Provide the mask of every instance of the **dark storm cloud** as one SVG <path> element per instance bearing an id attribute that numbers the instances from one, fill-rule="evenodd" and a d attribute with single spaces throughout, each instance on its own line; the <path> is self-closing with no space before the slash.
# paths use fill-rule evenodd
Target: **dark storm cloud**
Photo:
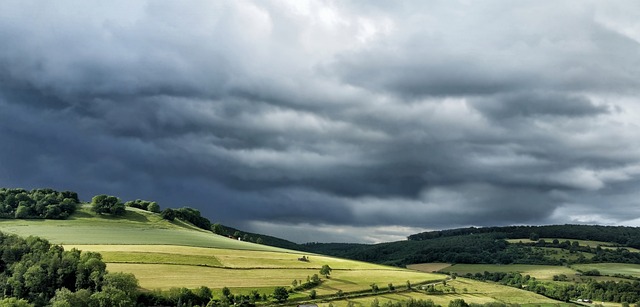
<path id="1" fill-rule="evenodd" d="M 550 93 L 519 93 L 503 97 L 489 97 L 483 101 L 473 104 L 477 109 L 492 118 L 532 117 L 541 116 L 566 116 L 575 117 L 594 116 L 608 112 L 608 106 L 596 105 L 584 97 L 575 97 L 564 94 Z"/>
<path id="2" fill-rule="evenodd" d="M 116 194 L 124 199 L 145 198 L 159 201 L 162 206 L 195 206 L 212 220 L 301 241 L 349 240 L 374 241 L 397 239 L 419 230 L 463 226 L 581 222 L 640 224 L 635 191 L 640 173 L 640 141 L 637 135 L 640 50 L 636 2 L 609 4 L 567 1 L 562 3 L 489 1 L 480 3 L 442 1 L 389 3 L 353 2 L 196 2 L 186 5 L 153 1 L 96 3 L 7 1 L 0 4 L 0 140 L 0 185 L 78 190 L 85 200 L 98 193 Z"/>

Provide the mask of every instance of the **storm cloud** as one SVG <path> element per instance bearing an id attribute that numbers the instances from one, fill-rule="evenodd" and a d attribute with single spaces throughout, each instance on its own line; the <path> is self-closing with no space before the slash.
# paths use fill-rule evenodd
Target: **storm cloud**
<path id="1" fill-rule="evenodd" d="M 640 119 L 640 5 L 636 2 L 558 1 L 428 1 L 375 2 L 291 1 L 149 1 L 96 3 L 89 1 L 2 1 L 0 11 L 0 187 L 48 187 L 77 191 L 86 201 L 96 194 L 115 194 L 124 200 L 140 198 L 158 201 L 162 207 L 192 206 L 215 222 L 298 241 L 342 241 L 375 242 L 400 239 L 418 231 L 456 227 L 521 224 L 579 223 L 640 225 L 640 138 L 638 123 Z"/>

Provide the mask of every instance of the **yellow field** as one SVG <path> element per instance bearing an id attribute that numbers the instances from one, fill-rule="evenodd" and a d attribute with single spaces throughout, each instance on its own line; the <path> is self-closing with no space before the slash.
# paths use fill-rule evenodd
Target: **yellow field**
<path id="1" fill-rule="evenodd" d="M 451 266 L 451 264 L 445 263 L 424 263 L 420 264 L 415 264 L 407 265 L 407 268 L 413 270 L 424 272 L 437 272 Z"/>
<path id="2" fill-rule="evenodd" d="M 416 286 L 428 282 L 439 282 L 445 279 L 446 275 L 430 273 L 441 269 L 461 269 L 460 265 L 448 268 L 448 264 L 431 264 L 419 265 L 406 269 L 324 256 L 229 239 L 180 221 L 169 222 L 164 220 L 157 214 L 130 208 L 123 217 L 96 215 L 86 205 L 67 220 L 16 220 L 0 221 L 0 230 L 24 236 L 32 235 L 41 236 L 68 249 L 74 248 L 101 253 L 109 271 L 133 273 L 139 281 L 141 287 L 147 289 L 167 289 L 175 287 L 195 288 L 206 285 L 218 295 L 223 287 L 231 288 L 234 293 L 247 293 L 253 289 L 269 295 L 276 286 L 290 287 L 294 279 L 305 283 L 308 277 L 318 273 L 321 267 L 326 264 L 333 269 L 329 278 L 321 277 L 323 282 L 314 289 L 319 296 L 332 296 L 339 291 L 349 294 L 371 290 L 370 285 L 375 282 L 383 291 L 391 282 L 398 289 L 404 289 L 407 281 Z M 428 295 L 418 292 L 405 292 L 381 295 L 378 300 L 382 303 L 387 300 L 430 299 L 446 307 L 451 299 L 462 298 L 469 302 L 483 303 L 492 301 L 521 303 L 530 301 L 543 305 L 552 300 L 518 289 L 459 278 L 448 283 L 449 292 L 443 295 Z M 373 298 L 365 297 L 355 300 L 362 306 L 368 306 Z M 305 298 L 311 290 L 292 294 L 290 298 Z M 346 300 L 334 302 L 336 307 L 348 304 Z M 310 261 L 298 261 L 303 255 L 308 257 Z M 456 287 L 456 294 L 451 290 Z"/>
<path id="3" fill-rule="evenodd" d="M 483 273 L 484 271 L 493 272 L 515 272 L 534 277 L 540 280 L 553 280 L 554 275 L 564 274 L 570 277 L 575 275 L 577 272 L 569 268 L 562 266 L 540 265 L 525 265 L 521 264 L 503 265 L 475 264 L 457 264 L 442 270 L 446 272 L 455 273 L 462 275 L 469 273 L 475 274 L 476 273 Z"/>
<path id="4" fill-rule="evenodd" d="M 259 288 L 291 285 L 293 280 L 306 281 L 307 277 L 319 273 L 320 268 L 325 264 L 329 265 L 333 270 L 329 279 L 325 280 L 316 290 L 319 295 L 334 294 L 339 290 L 346 292 L 368 290 L 371 283 L 378 283 L 381 287 L 391 283 L 402 286 L 408 280 L 414 283 L 444 279 L 445 275 L 423 273 L 410 270 L 312 254 L 271 252 L 265 251 L 237 250 L 167 245 L 65 245 L 65 249 L 74 248 L 101 253 L 109 271 L 113 271 L 133 273 L 139 280 L 142 287 L 149 289 L 167 289 L 173 287 L 198 287 L 204 285 L 214 289 L 225 287 L 234 288 L 243 288 L 248 287 Z M 309 262 L 298 261 L 303 254 L 309 258 Z"/>
<path id="5" fill-rule="evenodd" d="M 454 288 L 456 293 L 450 293 L 438 295 L 431 295 L 420 292 L 408 292 L 378 295 L 374 297 L 368 297 L 333 301 L 332 304 L 337 307 L 347 306 L 348 302 L 353 302 L 358 306 L 369 306 L 376 297 L 381 305 L 387 301 L 402 301 L 411 299 L 420 300 L 431 300 L 435 303 L 446 307 L 452 299 L 463 299 L 468 303 L 475 303 L 482 304 L 490 302 L 501 302 L 509 304 L 529 304 L 555 306 L 574 306 L 570 304 L 565 304 L 534 293 L 506 286 L 472 280 L 464 278 L 458 278 L 447 282 L 447 286 L 438 285 L 437 289 L 447 289 L 451 292 Z M 328 303 L 318 305 L 324 307 L 328 306 Z"/>
<path id="6" fill-rule="evenodd" d="M 162 263 L 171 264 L 175 262 L 154 262 L 145 260 L 145 256 L 158 255 L 158 259 L 163 255 L 177 255 L 195 260 L 190 263 L 177 263 L 182 264 L 201 265 L 204 260 L 219 262 L 219 265 L 209 265 L 228 268 L 294 268 L 319 270 L 325 263 L 334 269 L 381 270 L 403 270 L 399 268 L 377 265 L 369 263 L 305 253 L 297 251 L 288 251 L 290 253 L 245 250 L 241 251 L 227 249 L 164 245 L 64 245 L 66 249 L 75 248 L 83 250 L 100 252 L 106 262 L 117 263 L 121 262 L 136 263 Z M 297 260 L 304 255 L 308 257 L 308 262 Z"/>

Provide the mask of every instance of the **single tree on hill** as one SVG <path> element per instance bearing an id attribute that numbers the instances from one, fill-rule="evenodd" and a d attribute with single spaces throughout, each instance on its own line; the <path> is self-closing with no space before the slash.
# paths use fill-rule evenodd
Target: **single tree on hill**
<path id="1" fill-rule="evenodd" d="M 169 208 L 166 209 L 161 212 L 161 214 L 162 218 L 169 221 L 173 221 L 175 219 L 176 215 L 175 211 L 173 209 Z"/>
<path id="2" fill-rule="evenodd" d="M 102 194 L 103 195 L 98 195 L 93 197 L 91 202 L 93 211 L 99 214 L 124 215 L 126 211 L 124 204 L 122 204 L 118 198 L 114 196 L 110 196 Z"/>
<path id="3" fill-rule="evenodd" d="M 160 211 L 160 206 L 155 202 L 151 202 L 148 206 L 148 211 L 156 213 L 159 213 Z"/>
<path id="4" fill-rule="evenodd" d="M 324 275 L 326 279 L 327 278 L 328 279 L 330 274 L 331 274 L 332 269 L 327 265 L 325 263 L 320 270 L 320 274 Z"/>
<path id="5" fill-rule="evenodd" d="M 218 223 L 216 223 L 212 225 L 212 230 L 215 234 L 222 235 L 226 235 L 226 232 L 225 227 Z"/>

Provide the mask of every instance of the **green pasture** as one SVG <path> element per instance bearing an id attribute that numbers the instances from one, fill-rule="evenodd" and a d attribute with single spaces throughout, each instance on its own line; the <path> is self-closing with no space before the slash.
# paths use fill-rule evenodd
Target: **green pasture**
<path id="1" fill-rule="evenodd" d="M 445 275 L 419 272 L 405 269 L 311 254 L 247 250 L 238 250 L 168 245 L 64 245 L 66 249 L 74 248 L 101 253 L 109 271 L 133 273 L 139 280 L 142 287 L 149 289 L 167 289 L 173 287 L 198 287 L 204 285 L 214 289 L 227 287 L 238 290 L 264 288 L 279 286 L 290 286 L 294 279 L 305 283 L 308 277 L 318 273 L 325 263 L 333 269 L 329 279 L 323 278 L 323 283 L 315 289 L 318 295 L 333 295 L 339 290 L 346 292 L 360 291 L 369 289 L 372 282 L 384 287 L 391 283 L 398 285 L 405 285 L 407 280 L 416 283 L 445 279 Z M 308 256 L 309 261 L 298 261 L 302 255 Z M 309 295 L 307 290 L 303 295 Z"/>
<path id="2" fill-rule="evenodd" d="M 534 247 L 534 249 L 544 252 L 546 257 L 550 259 L 559 260 L 564 259 L 570 261 L 578 260 L 581 256 L 587 259 L 592 259 L 595 255 L 591 253 L 583 252 L 572 252 L 568 250 L 559 248 L 543 247 Z"/>
<path id="3" fill-rule="evenodd" d="M 552 242 L 556 239 L 560 242 L 570 241 L 571 242 L 577 241 L 581 246 L 587 246 L 593 248 L 600 246 L 604 249 L 614 249 L 621 248 L 626 249 L 632 252 L 640 252 L 640 250 L 634 248 L 626 247 L 618 247 L 616 243 L 599 241 L 587 240 L 581 240 L 561 238 L 540 238 L 548 243 Z M 528 239 L 507 239 L 506 241 L 510 243 L 534 243 L 537 241 L 532 241 Z"/>
<path id="4" fill-rule="evenodd" d="M 238 288 L 264 288 L 280 286 L 290 286 L 293 280 L 306 281 L 307 276 L 318 274 L 318 269 L 265 269 L 233 269 L 214 267 L 205 267 L 189 265 L 126 263 L 107 263 L 108 271 L 132 273 L 137 277 L 142 287 L 149 289 L 168 289 L 172 287 L 180 287 L 195 288 L 203 285 L 215 289 L 226 287 L 233 289 Z M 384 270 L 334 270 L 328 280 L 323 278 L 324 282 L 316 290 L 318 295 L 335 294 L 339 289 L 344 292 L 359 291 L 369 289 L 371 283 L 378 283 L 385 286 L 390 282 L 402 285 L 409 279 L 413 284 L 431 280 L 443 279 L 442 275 L 431 274 L 407 271 Z"/>
<path id="5" fill-rule="evenodd" d="M 378 299 L 380 305 L 388 301 L 404 301 L 412 299 L 419 300 L 431 300 L 435 303 L 446 307 L 452 299 L 463 299 L 468 303 L 475 303 L 482 304 L 490 302 L 501 302 L 509 304 L 513 304 L 517 303 L 521 306 L 574 306 L 571 304 L 565 304 L 549 298 L 527 291 L 505 286 L 477 281 L 464 278 L 456 278 L 458 279 L 447 281 L 446 287 L 440 283 L 435 287 L 440 290 L 444 290 L 446 294 L 429 294 L 419 291 L 392 293 L 386 293 L 375 296 L 345 299 L 331 302 L 334 306 L 338 307 L 347 306 L 348 302 L 353 302 L 357 306 L 361 306 L 368 307 L 374 299 Z M 327 307 L 329 303 L 322 303 L 318 306 Z"/>
<path id="6" fill-rule="evenodd" d="M 583 271 L 597 270 L 603 275 L 607 275 L 612 276 L 617 274 L 624 275 L 632 276 L 640 279 L 640 264 L 633 264 L 611 263 L 594 263 L 592 264 L 580 264 L 572 265 L 572 268 Z"/>
<path id="7" fill-rule="evenodd" d="M 163 219 L 157 214 L 129 207 L 124 217 L 115 217 L 95 214 L 85 205 L 68 220 L 0 220 L 0 231 L 25 236 L 33 235 L 43 237 L 56 244 L 62 244 L 67 249 L 74 248 L 101 253 L 109 271 L 133 273 L 140 282 L 141 287 L 148 289 L 168 289 L 174 287 L 196 288 L 202 286 L 207 286 L 217 293 L 224 287 L 229 287 L 235 293 L 247 293 L 252 290 L 268 294 L 277 286 L 291 286 L 293 279 L 304 282 L 326 264 L 333 268 L 330 278 L 321 277 L 323 281 L 315 290 L 319 296 L 333 296 L 339 291 L 346 293 L 368 291 L 375 282 L 383 291 L 391 282 L 399 289 L 404 288 L 408 280 L 414 285 L 435 282 L 440 283 L 446 276 L 429 272 L 440 270 L 461 274 L 489 271 L 518 271 L 541 279 L 550 278 L 556 274 L 576 273 L 568 268 L 548 266 L 507 266 L 428 264 L 413 266 L 409 269 L 385 266 L 289 250 L 234 240 L 197 228 L 190 224 L 179 221 L 170 222 Z M 447 282 L 447 294 L 437 296 L 408 291 L 380 295 L 378 299 L 382 303 L 386 300 L 431 299 L 445 307 L 451 299 L 462 298 L 469 302 L 482 303 L 492 301 L 526 304 L 530 302 L 542 305 L 555 301 L 518 289 L 460 278 Z M 354 300 L 357 306 L 368 306 L 374 298 L 365 297 Z M 310 290 L 292 294 L 292 298 L 302 298 L 308 296 Z M 335 301 L 333 306 L 345 306 L 348 300 Z M 297 260 L 303 255 L 308 257 L 309 261 Z"/>
<path id="8" fill-rule="evenodd" d="M 147 244 L 176 245 L 223 248 L 228 249 L 255 250 L 267 251 L 290 252 L 289 250 L 230 239 L 226 237 L 216 235 L 209 231 L 202 230 L 189 224 L 178 221 L 172 222 L 164 220 L 157 214 L 133 208 L 128 208 L 125 217 L 114 217 L 107 215 L 97 215 L 89 210 L 88 206 L 84 206 L 67 220 L 0 220 L 0 231 L 25 236 L 38 236 L 46 239 L 55 244 L 101 244 Z"/>
<path id="9" fill-rule="evenodd" d="M 447 263 L 422 263 L 420 264 L 412 264 L 405 266 L 409 269 L 424 272 L 437 272 L 445 269 L 446 268 L 451 266 L 451 264 Z"/>
<path id="10" fill-rule="evenodd" d="M 486 271 L 491 272 L 515 272 L 520 273 L 523 275 L 529 275 L 540 280 L 553 280 L 553 276 L 556 275 L 564 274 L 568 276 L 574 276 L 577 272 L 567 267 L 562 266 L 540 265 L 513 264 L 507 265 L 480 264 L 456 264 L 442 270 L 442 272 L 455 273 L 462 276 L 468 273 L 474 274 L 477 273 L 482 273 Z"/>
<path id="11" fill-rule="evenodd" d="M 257 268 L 310 269 L 319 270 L 325 263 L 334 269 L 365 270 L 381 270 L 406 271 L 396 267 L 383 266 L 369 263 L 311 254 L 295 251 L 281 252 L 246 250 L 235 250 L 216 248 L 208 248 L 185 246 L 161 245 L 64 245 L 65 249 L 75 248 L 83 250 L 100 252 L 106 262 L 153 263 L 199 265 L 205 265 L 232 268 Z M 179 256 L 184 260 L 180 263 L 170 261 L 171 255 Z M 310 261 L 298 261 L 303 255 L 307 257 Z"/>

